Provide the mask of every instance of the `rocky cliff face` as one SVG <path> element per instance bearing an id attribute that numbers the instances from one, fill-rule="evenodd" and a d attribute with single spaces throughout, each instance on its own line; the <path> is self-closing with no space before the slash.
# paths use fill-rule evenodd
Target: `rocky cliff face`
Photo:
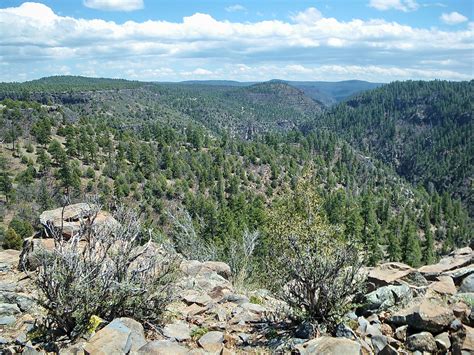
<path id="1" fill-rule="evenodd" d="M 71 343 L 62 338 L 53 343 L 35 339 L 35 325 L 46 313 L 35 301 L 37 294 L 28 273 L 18 270 L 20 252 L 10 250 L 0 251 L 0 350 L 6 354 L 20 352 L 34 353 L 57 352 L 68 354 L 174 354 L 200 353 L 204 354 L 259 353 L 346 354 L 406 354 L 437 353 L 470 354 L 474 353 L 474 254 L 470 247 L 454 251 L 436 264 L 415 269 L 400 263 L 387 263 L 368 270 L 367 292 L 360 301 L 360 307 L 347 314 L 332 334 L 325 334 L 323 329 L 318 329 L 314 338 L 310 325 L 293 326 L 283 318 L 276 317 L 286 305 L 264 290 L 257 290 L 243 294 L 237 291 L 232 283 L 232 272 L 229 266 L 220 262 L 201 262 L 194 260 L 181 260 L 180 273 L 175 286 L 174 300 L 167 308 L 165 323 L 159 327 L 147 327 L 146 333 L 142 324 L 130 318 L 118 318 L 108 323 L 99 319 L 94 320 L 94 331 L 88 336 Z M 34 245 L 55 246 L 46 239 L 36 239 Z"/>

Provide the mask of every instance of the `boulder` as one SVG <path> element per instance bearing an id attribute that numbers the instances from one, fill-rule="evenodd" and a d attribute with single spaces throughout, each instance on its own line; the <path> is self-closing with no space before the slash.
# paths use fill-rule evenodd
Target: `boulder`
<path id="1" fill-rule="evenodd" d="M 420 351 L 424 352 L 424 351 L 428 352 L 433 353 L 437 351 L 437 345 L 435 339 L 431 333 L 427 332 L 422 332 L 420 333 L 414 334 L 408 337 L 406 342 L 406 346 L 408 350 L 415 351 Z"/>
<path id="2" fill-rule="evenodd" d="M 435 337 L 435 341 L 440 351 L 445 352 L 451 347 L 451 343 L 448 332 L 444 332 L 444 333 L 439 334 Z"/>
<path id="3" fill-rule="evenodd" d="M 387 339 L 385 336 L 381 335 L 377 335 L 372 337 L 371 338 L 371 342 L 376 354 L 377 354 L 384 349 L 386 345 L 388 345 Z"/>
<path id="4" fill-rule="evenodd" d="M 50 237 L 55 233 L 62 231 L 63 238 L 68 239 L 76 235 L 80 232 L 82 227 L 86 224 L 91 224 L 96 227 L 114 229 L 120 224 L 114 219 L 110 213 L 98 210 L 98 207 L 92 204 L 84 203 L 78 203 L 51 210 L 45 211 L 41 214 L 39 219 L 45 230 L 45 234 Z"/>
<path id="5" fill-rule="evenodd" d="M 221 262 L 213 261 L 200 262 L 196 260 L 183 260 L 180 265 L 180 268 L 182 272 L 189 276 L 196 276 L 200 274 L 202 275 L 213 272 L 221 276 L 227 280 L 231 277 L 231 271 L 230 266 L 225 263 Z"/>
<path id="6" fill-rule="evenodd" d="M 399 340 L 400 341 L 405 342 L 407 337 L 407 333 L 408 327 L 407 325 L 404 325 L 397 328 L 396 329 L 394 333 L 395 338 Z"/>
<path id="7" fill-rule="evenodd" d="M 166 340 L 156 340 L 148 343 L 141 347 L 136 353 L 138 355 L 182 355 L 189 354 L 189 350 L 184 346 L 172 341 Z"/>
<path id="8" fill-rule="evenodd" d="M 432 300 L 424 299 L 421 304 L 410 309 L 406 317 L 406 323 L 412 328 L 416 330 L 424 330 L 436 333 L 441 332 L 449 327 L 450 323 L 454 320 L 454 316 L 452 310 L 444 306 L 434 303 Z"/>
<path id="9" fill-rule="evenodd" d="M 301 354 L 308 354 L 331 355 L 335 354 L 354 355 L 360 355 L 361 351 L 361 345 L 354 341 L 344 338 L 336 338 L 325 336 L 308 341 L 299 347 Z"/>
<path id="10" fill-rule="evenodd" d="M 191 330 L 189 326 L 187 324 L 183 323 L 176 323 L 174 324 L 170 324 L 165 326 L 163 330 L 163 335 L 166 337 L 179 342 L 187 340 L 191 338 Z"/>
<path id="11" fill-rule="evenodd" d="M 364 303 L 363 310 L 378 311 L 386 310 L 396 305 L 403 305 L 408 303 L 413 297 L 413 293 L 411 289 L 406 285 L 395 286 L 393 285 L 389 285 L 380 288 L 364 296 Z"/>
<path id="12" fill-rule="evenodd" d="M 461 285 L 459 289 L 459 292 L 466 293 L 474 293 L 474 274 L 470 274 L 470 275 L 463 279 Z"/>
<path id="13" fill-rule="evenodd" d="M 198 341 L 198 343 L 205 351 L 210 352 L 219 352 L 222 350 L 224 343 L 224 334 L 223 332 L 215 331 L 210 331 L 202 336 Z"/>
<path id="14" fill-rule="evenodd" d="M 86 354 L 102 355 L 111 354 L 128 354 L 131 350 L 135 351 L 142 347 L 146 342 L 144 336 L 143 328 L 141 324 L 130 318 L 119 318 L 115 319 L 105 327 L 94 334 L 87 344 L 83 347 Z"/>
<path id="15" fill-rule="evenodd" d="M 438 276 L 437 279 L 439 280 L 430 284 L 429 288 L 435 291 L 440 294 L 445 295 L 453 295 L 457 293 L 456 287 L 453 280 L 450 276 Z"/>
<path id="16" fill-rule="evenodd" d="M 390 263 L 385 263 L 371 269 L 368 274 L 368 281 L 373 283 L 379 286 L 389 285 L 402 278 L 410 274 L 416 270 L 406 264 L 395 262 L 388 262 Z"/>
<path id="17" fill-rule="evenodd" d="M 184 295 L 183 293 L 182 298 L 186 303 L 191 304 L 195 303 L 196 304 L 203 306 L 205 306 L 212 302 L 212 298 L 206 294 L 205 293 L 201 293 L 197 291 L 189 290 Z"/>
<path id="18" fill-rule="evenodd" d="M 135 351 L 137 350 L 147 343 L 145 337 L 144 329 L 141 323 L 133 319 L 122 317 L 124 318 L 119 318 L 113 321 L 117 321 L 124 325 L 131 330 L 130 336 L 132 345 L 131 346 L 131 351 Z"/>

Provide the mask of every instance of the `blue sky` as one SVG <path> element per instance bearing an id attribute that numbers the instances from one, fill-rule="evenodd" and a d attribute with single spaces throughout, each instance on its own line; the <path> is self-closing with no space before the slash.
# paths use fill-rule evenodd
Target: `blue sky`
<path id="1" fill-rule="evenodd" d="M 50 75 L 66 74 L 160 81 L 175 81 L 197 79 L 228 79 L 245 81 L 268 80 L 274 78 L 293 80 L 336 80 L 357 79 L 386 82 L 395 80 L 426 79 L 468 80 L 473 78 L 474 40 L 473 5 L 469 0 L 432 1 L 414 0 L 312 0 L 291 1 L 275 0 L 243 1 L 211 0 L 73 0 L 28 2 L 8 0 L 1 0 L 0 6 L 0 81 L 23 81 Z"/>

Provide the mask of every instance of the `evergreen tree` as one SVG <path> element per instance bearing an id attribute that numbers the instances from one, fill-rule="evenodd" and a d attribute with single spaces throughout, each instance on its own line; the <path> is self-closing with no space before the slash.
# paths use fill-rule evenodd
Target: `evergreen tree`
<path id="1" fill-rule="evenodd" d="M 388 234 L 387 241 L 388 239 L 388 245 L 387 249 L 389 260 L 398 262 L 402 260 L 402 251 L 400 243 L 401 242 L 402 234 L 401 229 L 402 231 L 402 227 L 400 224 L 400 220 L 394 217 L 389 223 L 389 228 L 387 232 Z"/>
<path id="2" fill-rule="evenodd" d="M 417 233 L 415 224 L 411 221 L 407 223 L 405 228 L 404 256 L 404 262 L 411 266 L 416 267 L 421 266 L 422 257 L 422 253 L 419 240 Z"/>

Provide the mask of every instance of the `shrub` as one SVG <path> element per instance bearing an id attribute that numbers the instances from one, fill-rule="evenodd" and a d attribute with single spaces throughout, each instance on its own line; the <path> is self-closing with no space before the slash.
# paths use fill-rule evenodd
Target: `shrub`
<path id="1" fill-rule="evenodd" d="M 205 240 L 201 239 L 196 231 L 190 213 L 184 210 L 178 210 L 174 213 L 168 213 L 168 217 L 170 218 L 172 225 L 171 236 L 176 250 L 188 259 L 193 259 L 201 261 L 216 260 L 217 256 L 217 250 L 214 244 L 206 242 Z"/>
<path id="2" fill-rule="evenodd" d="M 3 244 L 2 245 L 4 249 L 13 249 L 20 250 L 22 247 L 23 241 L 21 237 L 16 233 L 14 229 L 10 228 L 8 228 L 5 236 L 3 240 Z"/>
<path id="3" fill-rule="evenodd" d="M 16 218 L 13 218 L 9 224 L 9 228 L 13 229 L 20 237 L 24 239 L 27 238 L 31 237 L 34 232 L 34 230 L 30 222 L 23 220 L 19 218 L 15 217 Z"/>
<path id="4" fill-rule="evenodd" d="M 115 215 L 121 226 L 103 226 L 99 227 L 84 225 L 81 242 L 79 235 L 65 242 L 59 232 L 55 239 L 56 248 L 51 252 L 41 250 L 39 255 L 40 265 L 36 280 L 36 284 L 42 294 L 41 303 L 48 311 L 48 315 L 50 326 L 61 330 L 73 338 L 87 330 L 91 316 L 97 316 L 106 320 L 124 316 L 132 317 L 146 324 L 159 322 L 163 311 L 170 298 L 176 269 L 175 254 L 159 251 L 151 241 L 143 246 L 139 246 L 140 232 L 140 224 L 136 215 L 122 208 Z"/>
<path id="5" fill-rule="evenodd" d="M 320 199 L 308 183 L 298 182 L 295 192 L 283 200 L 271 210 L 266 231 L 270 242 L 268 263 L 269 267 L 269 287 L 273 287 L 288 304 L 293 311 L 293 316 L 298 320 L 308 321 L 312 323 L 323 323 L 330 327 L 336 324 L 338 320 L 349 308 L 352 298 L 357 292 L 363 282 L 360 272 L 362 264 L 358 249 L 352 242 L 344 239 L 338 227 L 328 223 L 326 216 L 322 212 Z"/>

